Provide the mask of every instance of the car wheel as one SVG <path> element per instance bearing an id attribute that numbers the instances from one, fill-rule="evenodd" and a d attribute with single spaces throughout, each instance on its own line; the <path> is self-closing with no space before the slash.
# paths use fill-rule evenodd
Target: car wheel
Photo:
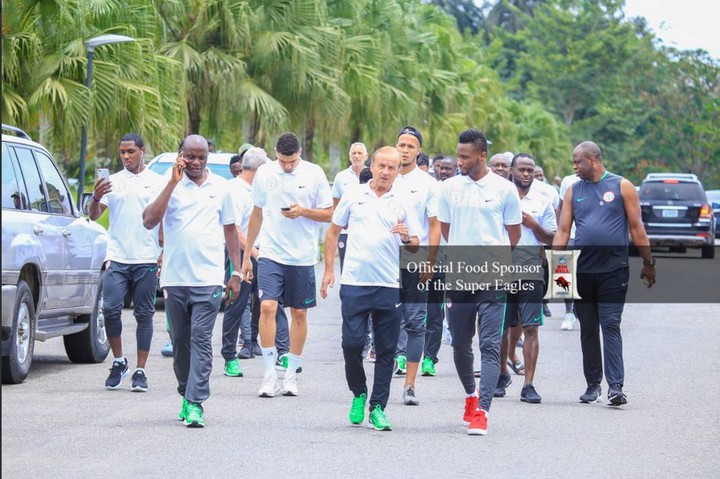
<path id="1" fill-rule="evenodd" d="M 703 246 L 701 250 L 702 258 L 709 259 L 713 259 L 715 256 L 715 246 L 713 245 L 705 245 L 707 246 Z"/>
<path id="2" fill-rule="evenodd" d="M 29 372 L 32 362 L 34 349 L 35 327 L 36 318 L 34 302 L 31 290 L 25 281 L 19 280 L 17 287 L 17 291 L 14 309 L 13 323 L 11 330 L 11 342 L 9 355 L 2 358 L 2 383 L 17 384 L 23 382 Z"/>
<path id="3" fill-rule="evenodd" d="M 64 336 L 64 343 L 66 352 L 70 360 L 75 363 L 99 363 L 105 360 L 109 352 L 110 348 L 105 327 L 105 321 L 102 309 L 103 301 L 102 293 L 104 277 L 104 272 L 102 272 L 98 282 L 98 288 L 95 302 L 92 314 L 78 317 L 78 322 L 88 322 L 88 327 L 84 330 L 74 334 Z"/>

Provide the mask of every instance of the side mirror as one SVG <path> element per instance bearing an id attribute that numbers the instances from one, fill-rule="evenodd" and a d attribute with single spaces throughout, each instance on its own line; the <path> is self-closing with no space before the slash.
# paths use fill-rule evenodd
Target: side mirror
<path id="1" fill-rule="evenodd" d="M 86 216 L 89 215 L 88 207 L 90 203 L 92 200 L 93 193 L 83 193 L 81 199 L 81 208 L 82 214 Z"/>

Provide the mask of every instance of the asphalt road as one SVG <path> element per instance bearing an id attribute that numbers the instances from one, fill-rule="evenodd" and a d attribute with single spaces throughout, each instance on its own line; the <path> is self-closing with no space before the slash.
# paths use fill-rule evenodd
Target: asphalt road
<path id="1" fill-rule="evenodd" d="M 309 315 L 309 333 L 299 386 L 300 397 L 257 398 L 262 375 L 261 358 L 241 361 L 245 378 L 228 378 L 222 375 L 223 361 L 219 354 L 221 314 L 213 336 L 215 359 L 211 382 L 212 396 L 205 404 L 205 429 L 187 429 L 176 418 L 180 403 L 170 359 L 158 353 L 166 340 L 164 310 L 157 311 L 151 356 L 147 369 L 150 388 L 147 393 L 131 393 L 128 378 L 120 391 L 105 391 L 104 385 L 111 359 L 100 365 L 73 365 L 66 358 L 60 339 L 37 344 L 32 373 L 22 385 L 2 385 L 2 474 L 4 478 L 167 477 L 348 477 L 467 477 L 471 476 L 556 478 L 595 477 L 718 477 L 720 433 L 720 306 L 716 304 L 627 304 L 623 324 L 628 405 L 620 409 L 578 403 L 584 388 L 578 330 L 560 331 L 563 304 L 551 304 L 552 316 L 541 329 L 541 351 L 535 384 L 544 401 L 539 406 L 519 402 L 522 377 L 514 376 L 506 398 L 494 400 L 487 437 L 468 436 L 461 419 L 465 397 L 453 367 L 450 346 L 443 344 L 436 378 L 418 378 L 419 407 L 401 405 L 402 379 L 395 379 L 387 414 L 394 431 L 380 432 L 348 424 L 347 413 L 351 398 L 345 382 L 340 337 L 338 288 Z M 134 319 L 130 310 L 123 311 L 126 354 L 134 364 Z M 366 362 L 366 370 L 372 375 L 372 365 Z"/>

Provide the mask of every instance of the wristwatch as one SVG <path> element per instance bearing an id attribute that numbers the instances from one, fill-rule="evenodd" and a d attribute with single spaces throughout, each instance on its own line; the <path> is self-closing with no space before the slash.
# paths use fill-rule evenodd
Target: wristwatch
<path id="1" fill-rule="evenodd" d="M 234 270 L 231 275 L 231 276 L 235 276 L 241 279 L 242 281 L 243 277 L 243 276 L 241 272 L 237 270 Z"/>
<path id="2" fill-rule="evenodd" d="M 650 266 L 654 267 L 656 264 L 656 260 L 654 257 L 650 257 L 652 258 L 648 261 L 649 260 L 643 260 L 643 265 L 646 266 Z"/>
<path id="3" fill-rule="evenodd" d="M 401 239 L 401 242 L 404 244 L 410 244 L 412 241 L 409 237 L 408 241 L 405 241 Z"/>

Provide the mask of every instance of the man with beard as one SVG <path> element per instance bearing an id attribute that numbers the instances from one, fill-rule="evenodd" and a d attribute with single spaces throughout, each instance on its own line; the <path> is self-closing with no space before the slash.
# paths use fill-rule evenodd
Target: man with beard
<path id="1" fill-rule="evenodd" d="M 541 397 L 534 388 L 533 384 L 539 349 L 538 328 L 544 323 L 543 306 L 544 287 L 543 275 L 539 273 L 515 277 L 530 289 L 518 288 L 517 292 L 508 294 L 500 361 L 501 372 L 494 397 L 505 397 L 505 389 L 512 383 L 512 378 L 508 371 L 506 362 L 509 347 L 515 347 L 509 341 L 508 332 L 513 326 L 521 325 L 525 337 L 523 351 L 525 368 L 524 383 L 520 397 L 522 402 L 541 403 Z M 550 245 L 557 227 L 553 206 L 538 188 L 539 182 L 533 178 L 535 163 L 531 155 L 524 153 L 518 153 L 511 162 L 512 181 L 517 188 L 521 203 L 522 214 L 521 237 L 513 253 L 514 264 L 542 269 L 544 245 Z"/>
<path id="2" fill-rule="evenodd" d="M 442 183 L 439 198 L 438 219 L 441 223 L 443 237 L 447 240 L 449 249 L 455 246 L 482 247 L 482 253 L 493 247 L 502 253 L 507 253 L 517 244 L 520 237 L 522 217 L 519 196 L 513 184 L 490 171 L 486 164 L 487 154 L 487 139 L 481 131 L 471 129 L 460 133 L 456 150 L 461 176 L 456 176 Z M 506 296 L 505 292 L 494 288 L 474 291 L 447 291 L 449 324 L 453 339 L 453 354 L 458 376 L 466 393 L 465 408 L 463 419 L 469 424 L 467 432 L 471 435 L 486 435 L 488 427 L 488 413 L 499 378 L 503 315 Z M 472 344 L 477 325 L 482 363 L 479 393 L 475 380 L 473 369 L 474 358 Z"/>

